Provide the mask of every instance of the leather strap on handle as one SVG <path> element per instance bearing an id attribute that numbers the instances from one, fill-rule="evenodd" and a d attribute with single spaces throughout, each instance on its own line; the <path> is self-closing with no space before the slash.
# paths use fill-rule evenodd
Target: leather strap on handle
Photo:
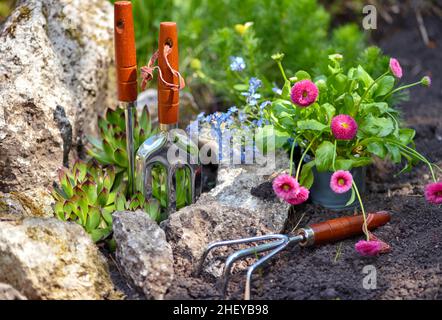
<path id="1" fill-rule="evenodd" d="M 171 69 L 178 71 L 179 65 L 178 39 L 177 34 L 177 25 L 173 22 L 161 22 L 160 27 L 158 49 L 159 56 L 158 59 L 158 63 L 164 82 L 158 76 L 158 108 L 159 124 L 174 124 L 178 123 L 179 105 L 179 99 L 180 77 L 175 73 L 171 72 Z M 165 54 L 165 47 L 166 45 L 170 47 L 170 51 L 167 60 Z M 165 85 L 164 81 L 177 86 L 172 88 Z M 170 69 L 167 63 L 169 63 L 171 67 Z"/>
<path id="2" fill-rule="evenodd" d="M 310 227 L 314 234 L 314 239 L 313 244 L 318 245 L 338 241 L 357 235 L 363 234 L 363 229 L 362 229 L 364 221 L 362 215 L 356 215 L 358 216 L 343 217 L 312 225 Z M 389 222 L 391 218 L 390 214 L 385 211 L 380 211 L 376 213 L 368 214 L 367 219 L 367 225 L 369 230 L 372 230 Z"/>
<path id="3" fill-rule="evenodd" d="M 128 102 L 137 101 L 137 70 L 136 53 L 134 27 L 133 21 L 132 6 L 131 1 L 117 1 L 114 5 L 114 24 L 115 46 L 115 51 L 118 86 L 118 96 L 120 101 Z"/>

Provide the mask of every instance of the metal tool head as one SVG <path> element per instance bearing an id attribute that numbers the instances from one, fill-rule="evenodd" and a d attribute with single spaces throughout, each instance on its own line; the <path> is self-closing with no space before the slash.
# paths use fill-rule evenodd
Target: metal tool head
<path id="1" fill-rule="evenodd" d="M 163 130 L 146 140 L 140 147 L 137 153 L 136 159 L 137 183 L 137 190 L 142 192 L 147 200 L 153 198 L 153 183 L 154 169 L 160 167 L 166 172 L 166 187 L 167 201 L 166 214 L 170 214 L 176 210 L 176 195 L 178 178 L 177 177 L 177 171 L 182 170 L 189 182 L 188 189 L 184 190 L 188 199 L 187 204 L 194 203 L 201 193 L 202 184 L 201 181 L 201 166 L 198 161 L 198 148 L 186 134 L 182 130 L 174 129 L 169 131 Z"/>
<path id="2" fill-rule="evenodd" d="M 231 254 L 226 260 L 224 270 L 221 280 L 221 284 L 223 299 L 227 296 L 228 285 L 234 263 L 242 259 L 252 256 L 257 256 L 269 252 L 265 255 L 261 257 L 253 264 L 249 267 L 247 271 L 244 299 L 249 300 L 250 296 L 252 276 L 257 269 L 272 258 L 278 253 L 286 248 L 289 244 L 303 241 L 305 236 L 301 235 L 293 237 L 282 234 L 272 234 L 268 235 L 247 238 L 215 242 L 209 245 L 203 254 L 197 270 L 197 276 L 201 273 L 203 269 L 205 261 L 211 251 L 217 248 L 225 246 L 230 246 L 244 244 L 264 242 L 264 243 L 237 251 Z"/>

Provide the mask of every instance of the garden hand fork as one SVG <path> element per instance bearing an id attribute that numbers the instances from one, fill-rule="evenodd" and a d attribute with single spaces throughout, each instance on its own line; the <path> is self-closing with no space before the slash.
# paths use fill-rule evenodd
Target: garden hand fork
<path id="1" fill-rule="evenodd" d="M 297 230 L 293 236 L 278 234 L 274 234 L 234 240 L 221 241 L 210 244 L 204 252 L 197 270 L 197 274 L 201 273 L 206 259 L 210 251 L 219 247 L 273 240 L 272 242 L 266 242 L 257 246 L 240 250 L 235 252 L 228 257 L 226 261 L 222 279 L 222 289 L 223 297 L 226 297 L 228 283 L 233 265 L 238 260 L 251 256 L 270 251 L 269 253 L 261 258 L 248 268 L 246 278 L 246 282 L 244 296 L 244 300 L 250 300 L 251 282 L 254 271 L 290 245 L 298 243 L 302 246 L 320 245 L 345 239 L 363 233 L 363 229 L 364 219 L 362 215 L 346 217 L 338 218 L 315 224 L 308 227 Z M 369 231 L 385 224 L 390 221 L 390 213 L 383 211 L 367 215 L 367 225 Z"/>
<path id="2" fill-rule="evenodd" d="M 184 169 L 189 172 L 190 182 L 191 201 L 194 202 L 201 192 L 201 167 L 199 163 L 199 151 L 197 145 L 181 130 L 177 129 L 179 108 L 179 91 L 184 86 L 184 82 L 178 71 L 178 43 L 176 22 L 162 22 L 160 27 L 158 51 L 149 64 L 150 76 L 154 68 L 152 60 L 158 59 L 158 105 L 159 133 L 146 140 L 140 147 L 136 156 L 137 188 L 149 200 L 152 196 L 152 173 L 153 167 L 159 165 L 166 169 L 167 175 L 166 193 L 168 197 L 166 213 L 169 214 L 176 210 L 176 169 Z"/>
<path id="3" fill-rule="evenodd" d="M 117 1 L 114 5 L 114 24 L 115 46 L 115 53 L 117 73 L 117 80 L 119 104 L 125 111 L 126 139 L 126 144 L 128 159 L 128 191 L 130 197 L 134 194 L 134 169 L 135 165 L 134 134 L 134 114 L 136 111 L 137 89 L 137 70 L 136 53 L 132 6 L 131 1 Z"/>

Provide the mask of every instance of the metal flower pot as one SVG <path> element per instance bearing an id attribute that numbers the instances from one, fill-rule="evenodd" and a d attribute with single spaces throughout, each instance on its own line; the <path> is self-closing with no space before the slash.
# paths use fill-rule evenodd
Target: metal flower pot
<path id="1" fill-rule="evenodd" d="M 314 182 L 310 190 L 310 199 L 314 204 L 318 204 L 328 209 L 337 211 L 341 210 L 350 209 L 360 206 L 357 197 L 351 205 L 346 206 L 346 203 L 350 200 L 352 191 L 350 189 L 347 193 L 339 194 L 335 193 L 330 187 L 330 179 L 333 173 L 334 172 L 318 172 L 314 166 L 312 171 L 314 175 Z M 363 194 L 365 190 L 366 167 L 359 167 L 353 169 L 350 171 L 357 186 L 360 193 Z"/>

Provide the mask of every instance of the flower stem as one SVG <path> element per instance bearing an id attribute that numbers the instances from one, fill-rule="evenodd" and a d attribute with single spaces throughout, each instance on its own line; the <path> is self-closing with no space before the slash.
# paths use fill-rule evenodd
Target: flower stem
<path id="1" fill-rule="evenodd" d="M 361 209 L 363 217 L 363 231 L 366 236 L 367 241 L 370 241 L 369 233 L 368 229 L 366 213 L 364 207 L 358 188 L 354 180 L 352 182 L 354 190 L 358 199 Z"/>
<path id="2" fill-rule="evenodd" d="M 367 95 L 373 87 L 378 81 L 384 77 L 389 74 L 389 71 L 386 72 L 380 76 L 375 80 L 373 82 L 367 89 L 364 93 L 357 105 L 355 109 L 358 110 L 362 102 L 366 97 Z"/>
<path id="3" fill-rule="evenodd" d="M 298 180 L 301 168 L 302 163 L 307 153 L 315 141 L 319 136 L 320 135 L 318 135 L 314 137 L 303 153 L 299 162 L 298 165 L 296 173 L 296 180 Z"/>
<path id="4" fill-rule="evenodd" d="M 286 75 L 282 65 L 281 61 L 277 61 L 278 66 L 285 81 L 285 82 L 289 81 Z"/>
<path id="5" fill-rule="evenodd" d="M 334 143 L 334 147 L 333 160 L 332 165 L 333 171 L 336 171 L 335 164 L 337 149 L 337 140 L 335 140 Z"/>
<path id="6" fill-rule="evenodd" d="M 297 137 L 296 137 L 293 142 L 290 155 L 290 166 L 289 175 L 292 176 L 293 168 L 293 160 L 294 150 L 296 143 L 296 141 Z"/>
<path id="7" fill-rule="evenodd" d="M 390 96 L 399 91 L 410 88 L 411 87 L 421 84 L 421 81 L 419 81 L 417 82 L 402 86 L 391 91 L 385 96 L 384 101 L 388 99 Z"/>

